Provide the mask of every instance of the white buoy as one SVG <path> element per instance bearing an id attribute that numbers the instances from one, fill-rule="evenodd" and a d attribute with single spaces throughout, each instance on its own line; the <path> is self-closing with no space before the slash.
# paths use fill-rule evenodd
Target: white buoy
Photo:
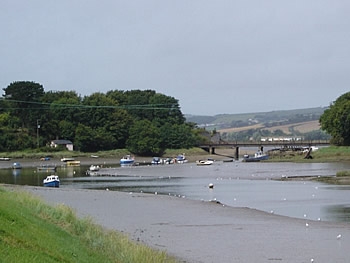
<path id="1" fill-rule="evenodd" d="M 342 235 L 340 233 L 337 237 L 338 240 L 341 239 Z"/>

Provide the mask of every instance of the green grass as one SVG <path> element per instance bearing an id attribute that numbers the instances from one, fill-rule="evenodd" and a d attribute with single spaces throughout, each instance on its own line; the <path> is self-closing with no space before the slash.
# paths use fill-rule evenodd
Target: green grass
<path id="1" fill-rule="evenodd" d="M 89 219 L 78 219 L 73 211 L 69 208 L 62 205 L 55 207 L 49 206 L 28 193 L 17 190 L 12 191 L 0 187 L 0 262 L 98 262 L 176 262 L 175 259 L 169 257 L 163 252 L 153 250 L 143 245 L 132 242 L 125 236 L 120 233 L 113 231 L 107 231 L 101 227 L 95 224 Z"/>
<path id="2" fill-rule="evenodd" d="M 102 151 L 91 153 L 82 152 L 78 151 L 66 151 L 68 150 L 60 151 L 54 151 L 50 152 L 44 151 L 40 151 L 41 148 L 37 150 L 30 150 L 11 152 L 1 152 L 0 157 L 6 157 L 20 159 L 20 158 L 33 159 L 38 159 L 45 156 L 49 156 L 53 158 L 72 157 L 89 157 L 92 155 L 96 155 L 103 158 L 104 157 L 109 158 L 107 157 L 119 158 L 125 155 L 131 153 L 126 149 L 119 149 L 107 151 Z M 195 155 L 206 154 L 202 149 L 194 147 L 189 149 L 167 149 L 164 156 L 175 156 L 182 153 L 186 153 L 186 155 Z"/>
<path id="3" fill-rule="evenodd" d="M 316 151 L 311 152 L 312 159 L 304 159 L 305 154 L 301 153 L 299 154 L 295 152 L 290 153 L 283 156 L 277 154 L 274 156 L 269 156 L 271 157 L 269 161 L 276 162 L 276 161 L 285 162 L 317 162 L 321 163 L 326 162 L 345 162 L 350 161 L 350 147 L 344 146 L 331 146 L 327 147 L 321 148 Z"/>
<path id="4" fill-rule="evenodd" d="M 19 158 L 34 159 L 38 159 L 42 157 L 47 156 L 54 158 L 71 157 L 89 157 L 92 155 L 97 155 L 100 157 L 120 157 L 125 155 L 129 153 L 126 149 L 121 149 L 109 151 L 102 151 L 93 153 L 89 153 L 77 151 L 69 151 L 65 150 L 61 151 L 54 151 L 50 152 L 46 151 L 40 151 L 40 149 L 36 150 L 28 150 L 12 152 L 2 152 L 0 157 Z"/>
<path id="5" fill-rule="evenodd" d="M 350 177 L 350 171 L 339 171 L 336 173 L 336 177 Z"/>

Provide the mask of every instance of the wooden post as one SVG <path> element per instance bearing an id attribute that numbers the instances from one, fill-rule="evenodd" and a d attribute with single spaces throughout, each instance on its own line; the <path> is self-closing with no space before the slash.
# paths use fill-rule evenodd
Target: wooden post
<path id="1" fill-rule="evenodd" d="M 237 145 L 235 148 L 235 159 L 238 160 L 239 158 L 239 148 Z"/>
<path id="2" fill-rule="evenodd" d="M 215 147 L 211 147 L 211 154 L 215 154 Z"/>

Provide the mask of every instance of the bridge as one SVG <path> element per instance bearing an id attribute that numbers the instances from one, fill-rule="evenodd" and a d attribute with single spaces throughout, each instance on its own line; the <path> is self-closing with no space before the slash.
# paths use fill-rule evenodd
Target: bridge
<path id="1" fill-rule="evenodd" d="M 318 146 L 329 146 L 330 142 L 327 140 L 304 140 L 282 141 L 239 141 L 229 142 L 220 140 L 220 141 L 215 143 L 213 142 L 205 144 L 198 146 L 203 149 L 212 154 L 215 154 L 215 148 L 235 148 L 235 159 L 239 159 L 239 147 L 256 147 L 262 150 L 265 147 L 269 147 L 289 149 L 293 149 L 305 147 Z"/>

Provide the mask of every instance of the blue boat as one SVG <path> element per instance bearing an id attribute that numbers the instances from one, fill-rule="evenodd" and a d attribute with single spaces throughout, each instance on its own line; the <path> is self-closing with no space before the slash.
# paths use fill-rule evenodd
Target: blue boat
<path id="1" fill-rule="evenodd" d="M 12 169 L 22 169 L 22 167 L 20 163 L 16 162 L 12 164 Z"/>
<path id="2" fill-rule="evenodd" d="M 153 157 L 152 162 L 151 163 L 155 165 L 161 164 L 162 162 L 161 158 L 159 157 Z"/>
<path id="3" fill-rule="evenodd" d="M 135 160 L 133 159 L 135 158 L 130 155 L 127 155 L 123 157 L 120 160 L 120 164 L 121 166 L 125 165 L 123 166 L 133 165 Z"/>
<path id="4" fill-rule="evenodd" d="M 59 177 L 56 175 L 50 175 L 46 177 L 43 181 L 43 185 L 46 187 L 59 187 L 60 183 Z"/>
<path id="5" fill-rule="evenodd" d="M 187 160 L 185 156 L 185 153 L 181 154 L 176 157 L 176 162 L 179 163 L 183 163 L 187 162 Z"/>
<path id="6" fill-rule="evenodd" d="M 243 161 L 246 162 L 257 162 L 265 160 L 268 160 L 269 159 L 269 155 L 262 152 L 263 151 L 260 151 L 256 152 L 254 156 L 245 155 L 243 158 Z"/>

